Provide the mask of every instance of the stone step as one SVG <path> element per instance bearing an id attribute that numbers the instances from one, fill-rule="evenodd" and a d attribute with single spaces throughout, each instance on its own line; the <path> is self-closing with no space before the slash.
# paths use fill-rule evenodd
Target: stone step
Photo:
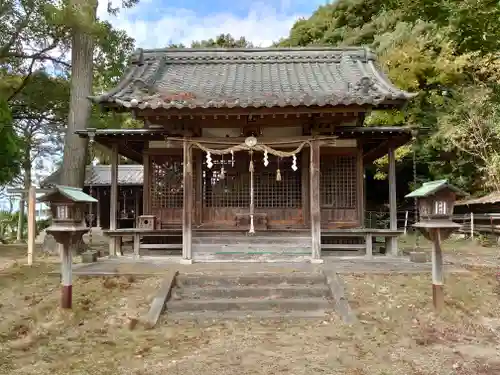
<path id="1" fill-rule="evenodd" d="M 333 312 L 333 308 L 331 309 L 321 309 L 305 311 L 276 311 L 256 310 L 242 311 L 211 311 L 189 312 L 166 312 L 166 320 L 170 322 L 183 321 L 190 321 L 195 320 L 199 322 L 208 321 L 244 320 L 255 319 L 278 319 L 323 319 Z"/>
<path id="2" fill-rule="evenodd" d="M 264 253 L 256 254 L 234 253 L 229 252 L 223 253 L 216 253 L 194 252 L 193 250 L 193 261 L 199 263 L 232 263 L 236 262 L 245 263 L 305 263 L 311 261 L 311 252 L 305 253 Z"/>
<path id="3" fill-rule="evenodd" d="M 176 288 L 173 290 L 172 299 L 189 299 L 238 298 L 260 298 L 264 299 L 291 298 L 311 298 L 322 297 L 327 298 L 330 294 L 330 290 L 326 284 L 315 284 L 313 285 L 284 285 L 262 286 L 259 287 L 251 286 L 207 287 L 198 287 Z"/>
<path id="4" fill-rule="evenodd" d="M 298 272 L 282 273 L 257 273 L 239 275 L 231 274 L 218 275 L 200 274 L 179 274 L 176 279 L 176 285 L 180 287 L 191 287 L 195 286 L 202 287 L 208 287 L 213 286 L 217 287 L 240 286 L 272 286 L 276 287 L 286 285 L 304 286 L 317 284 L 324 285 L 326 283 L 324 275 L 320 273 Z"/>
<path id="5" fill-rule="evenodd" d="M 192 253 L 219 253 L 250 254 L 274 254 L 278 253 L 285 254 L 311 254 L 311 247 L 289 244 L 232 244 L 228 245 L 222 244 L 192 244 Z"/>
<path id="6" fill-rule="evenodd" d="M 299 311 L 324 310 L 334 308 L 330 301 L 325 298 L 305 298 L 273 299 L 239 298 L 201 299 L 175 300 L 168 301 L 166 309 L 167 313 L 186 312 L 219 311 Z"/>
<path id="7" fill-rule="evenodd" d="M 272 236 L 259 237 L 247 236 L 233 236 L 229 237 L 225 236 L 208 236 L 204 237 L 193 237 L 192 242 L 194 246 L 199 244 L 204 245 L 214 244 L 229 245 L 281 245 L 290 244 L 298 247 L 305 246 L 311 246 L 312 242 L 311 237 L 303 236 L 292 236 L 288 237 Z"/>

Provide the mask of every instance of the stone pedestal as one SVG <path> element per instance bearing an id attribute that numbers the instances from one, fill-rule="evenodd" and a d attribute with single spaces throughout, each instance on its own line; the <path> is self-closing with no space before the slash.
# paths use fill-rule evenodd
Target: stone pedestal
<path id="1" fill-rule="evenodd" d="M 87 251 L 81 254 L 82 259 L 82 263 L 90 263 L 97 262 L 98 256 L 97 252 L 91 251 Z"/>
<path id="2" fill-rule="evenodd" d="M 410 260 L 411 262 L 420 263 L 425 263 L 429 261 L 427 253 L 420 251 L 412 251 L 414 252 L 410 252 Z"/>

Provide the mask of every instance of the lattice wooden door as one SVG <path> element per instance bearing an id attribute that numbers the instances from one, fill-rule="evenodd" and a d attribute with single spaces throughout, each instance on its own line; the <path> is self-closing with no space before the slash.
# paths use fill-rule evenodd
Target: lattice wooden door
<path id="1" fill-rule="evenodd" d="M 325 227 L 352 227 L 358 225 L 357 202 L 358 204 L 357 189 L 357 159 L 356 155 L 321 155 L 320 168 L 320 193 L 321 215 L 322 225 Z"/>
<path id="2" fill-rule="evenodd" d="M 182 155 L 152 155 L 150 192 L 151 200 L 151 206 L 152 212 L 160 221 L 162 226 L 173 224 L 181 224 L 182 220 L 183 200 L 183 168 Z"/>
<path id="3" fill-rule="evenodd" d="M 203 222 L 205 226 L 212 225 L 234 227 L 236 215 L 249 213 L 250 201 L 250 188 L 249 155 L 245 152 L 235 153 L 234 166 L 230 157 L 226 156 L 223 162 L 221 156 L 213 156 L 213 169 L 208 169 L 204 159 L 203 166 Z M 285 159 L 280 161 L 281 181 L 276 181 L 277 158 L 270 156 L 268 167 L 263 166 L 262 154 L 256 153 L 254 157 L 254 191 L 255 213 L 266 214 L 270 227 L 297 225 L 303 225 L 301 185 L 301 170 L 294 172 L 291 168 L 291 160 Z M 224 164 L 225 176 L 221 180 L 220 171 Z"/>

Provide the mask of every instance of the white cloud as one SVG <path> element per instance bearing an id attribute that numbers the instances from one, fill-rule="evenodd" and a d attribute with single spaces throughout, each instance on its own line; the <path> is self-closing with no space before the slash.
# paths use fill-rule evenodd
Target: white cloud
<path id="1" fill-rule="evenodd" d="M 192 41 L 212 38 L 222 33 L 230 33 L 233 37 L 238 38 L 243 36 L 248 40 L 258 46 L 266 47 L 283 37 L 287 36 L 291 27 L 298 18 L 305 15 L 299 14 L 291 14 L 285 10 L 289 6 L 290 0 L 284 0 L 277 9 L 261 4 L 253 4 L 253 9 L 243 16 L 238 16 L 230 12 L 216 13 L 205 15 L 200 15 L 189 9 L 161 9 L 163 17 L 150 21 L 148 15 L 154 13 L 156 8 L 149 0 L 141 0 L 137 6 L 131 9 L 121 10 L 117 16 L 107 15 L 105 5 L 99 8 L 98 14 L 101 19 L 105 19 L 112 23 L 114 27 L 123 29 L 136 40 L 136 46 L 144 48 L 160 48 L 165 47 L 170 43 L 182 43 L 189 46 Z"/>

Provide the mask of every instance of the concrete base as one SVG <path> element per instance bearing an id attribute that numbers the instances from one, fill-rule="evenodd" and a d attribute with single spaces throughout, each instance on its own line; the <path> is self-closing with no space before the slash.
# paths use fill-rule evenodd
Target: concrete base
<path id="1" fill-rule="evenodd" d="M 180 264 L 187 265 L 193 264 L 193 259 L 180 259 Z"/>
<path id="2" fill-rule="evenodd" d="M 81 254 L 82 263 L 90 263 L 97 262 L 98 256 L 97 252 L 89 251 L 88 251 Z"/>
<path id="3" fill-rule="evenodd" d="M 310 263 L 315 264 L 323 264 L 324 262 L 324 260 L 322 259 L 312 259 L 311 258 Z"/>
<path id="4" fill-rule="evenodd" d="M 410 252 L 410 261 L 416 263 L 424 263 L 428 262 L 428 257 L 426 253 L 425 252 L 417 251 L 416 252 L 414 251 L 415 252 Z"/>

